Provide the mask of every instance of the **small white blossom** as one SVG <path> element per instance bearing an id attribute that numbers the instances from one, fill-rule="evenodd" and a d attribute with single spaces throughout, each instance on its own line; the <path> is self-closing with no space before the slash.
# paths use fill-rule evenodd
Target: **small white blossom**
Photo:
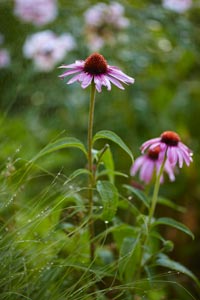
<path id="1" fill-rule="evenodd" d="M 101 2 L 89 8 L 84 14 L 86 26 L 86 35 L 88 39 L 89 44 L 89 48 L 94 51 L 99 49 L 106 43 L 114 43 L 116 39 L 116 34 L 121 30 L 125 28 L 129 25 L 129 20 L 124 17 L 124 7 L 120 4 L 116 2 L 112 2 L 108 5 Z"/>
<path id="2" fill-rule="evenodd" d="M 174 11 L 178 13 L 182 13 L 189 9 L 190 8 L 192 4 L 192 0 L 163 0 L 163 7 Z"/>
<path id="3" fill-rule="evenodd" d="M 66 33 L 59 36 L 49 30 L 44 30 L 46 31 L 39 32 L 28 37 L 23 47 L 23 52 L 25 57 L 34 61 L 35 68 L 39 71 L 45 71 L 47 72 L 52 70 L 58 62 L 62 61 L 62 59 L 66 56 L 67 52 L 73 50 L 75 46 L 75 42 L 73 37 L 69 34 Z"/>
<path id="4" fill-rule="evenodd" d="M 19 17 L 23 21 L 32 23 L 38 26 L 47 24 L 47 23 L 51 22 L 56 18 L 57 14 L 57 4 L 56 0 L 15 0 L 15 7 L 14 9 L 15 15 Z"/>
<path id="5" fill-rule="evenodd" d="M 0 49 L 0 68 L 5 68 L 9 66 L 10 64 L 10 57 L 9 53 L 7 49 Z"/>

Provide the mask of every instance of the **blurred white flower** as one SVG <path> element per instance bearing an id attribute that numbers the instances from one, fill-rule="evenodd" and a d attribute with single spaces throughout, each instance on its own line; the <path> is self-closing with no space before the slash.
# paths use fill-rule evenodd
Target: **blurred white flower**
<path id="1" fill-rule="evenodd" d="M 0 49 L 0 68 L 5 68 L 9 66 L 10 64 L 10 56 L 8 50 L 4 49 Z"/>
<path id="2" fill-rule="evenodd" d="M 26 22 L 29 22 L 39 26 L 44 25 L 52 21 L 56 18 L 57 14 L 57 4 L 56 0 L 15 0 L 15 6 L 14 11 L 16 16 L 17 16 L 21 19 Z"/>
<path id="3" fill-rule="evenodd" d="M 192 0 L 163 0 L 163 7 L 174 11 L 179 13 L 183 13 L 184 12 L 190 8 L 192 4 Z"/>
<path id="4" fill-rule="evenodd" d="M 124 17 L 124 7 L 120 4 L 116 2 L 112 2 L 108 5 L 104 3 L 99 3 L 93 6 L 86 11 L 84 15 L 85 19 L 86 27 L 86 35 L 88 39 L 90 49 L 95 51 L 100 49 L 105 43 L 113 43 L 116 38 L 116 33 L 125 28 L 129 25 L 129 20 Z"/>
<path id="5" fill-rule="evenodd" d="M 58 36 L 50 30 L 46 30 L 41 32 L 36 33 L 28 37 L 23 47 L 23 52 L 25 57 L 34 61 L 35 68 L 39 71 L 43 71 L 47 72 L 53 69 L 57 63 L 61 62 L 67 53 L 75 48 L 75 41 L 71 34 L 66 33 Z"/>

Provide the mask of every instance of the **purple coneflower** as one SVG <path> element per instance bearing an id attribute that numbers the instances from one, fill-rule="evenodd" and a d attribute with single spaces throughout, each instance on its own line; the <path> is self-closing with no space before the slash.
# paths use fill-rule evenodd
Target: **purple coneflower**
<path id="1" fill-rule="evenodd" d="M 102 86 L 106 86 L 108 90 L 111 90 L 111 83 L 121 89 L 125 89 L 121 83 L 129 84 L 134 83 L 134 79 L 130 77 L 125 74 L 117 67 L 108 65 L 104 57 L 98 53 L 93 53 L 85 60 L 79 60 L 72 64 L 68 65 L 63 65 L 59 67 L 61 68 L 72 69 L 67 71 L 58 77 L 63 78 L 73 74 L 78 73 L 69 80 L 66 84 L 71 84 L 75 82 L 81 82 L 81 87 L 84 88 L 88 87 L 93 81 L 98 92 L 101 92 Z"/>
<path id="2" fill-rule="evenodd" d="M 137 158 L 134 163 L 132 167 L 130 172 L 132 176 L 135 176 L 139 169 L 140 171 L 139 176 L 141 181 L 143 181 L 148 184 L 151 180 L 153 176 L 154 172 L 158 175 L 163 161 L 159 156 L 161 148 L 158 146 L 153 149 L 149 149 L 145 154 Z M 163 171 L 164 171 L 168 174 L 170 181 L 174 181 L 175 179 L 173 168 L 167 159 L 166 159 Z M 161 182 L 163 182 L 163 175 L 161 175 Z"/>
<path id="3" fill-rule="evenodd" d="M 180 138 L 178 134 L 172 131 L 164 131 L 159 138 L 150 139 L 141 146 L 142 154 L 147 149 L 152 150 L 158 146 L 160 147 L 161 151 L 160 156 L 163 156 L 162 157 L 166 154 L 168 159 L 170 163 L 174 166 L 178 163 L 180 168 L 183 166 L 183 162 L 185 162 L 188 167 L 191 161 L 192 163 L 192 157 L 193 153 L 192 152 L 186 145 L 182 143 Z"/>

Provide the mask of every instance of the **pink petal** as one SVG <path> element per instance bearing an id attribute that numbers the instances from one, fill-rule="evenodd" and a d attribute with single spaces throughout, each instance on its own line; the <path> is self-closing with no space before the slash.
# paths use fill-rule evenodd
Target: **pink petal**
<path id="1" fill-rule="evenodd" d="M 149 183 L 152 177 L 154 169 L 154 162 L 148 159 L 147 159 L 145 163 L 142 165 L 140 173 L 140 179 L 146 183 Z"/>
<path id="2" fill-rule="evenodd" d="M 72 74 L 76 73 L 80 71 L 80 69 L 76 68 L 78 69 L 75 69 L 67 71 L 61 75 L 59 75 L 59 78 L 62 78 Z"/>
<path id="3" fill-rule="evenodd" d="M 95 75 L 94 78 L 95 85 L 98 92 L 101 92 L 102 88 L 102 84 L 101 77 L 100 79 L 98 75 Z"/>
<path id="4" fill-rule="evenodd" d="M 151 139 L 143 143 L 141 147 L 140 148 L 143 154 L 145 150 L 150 146 L 155 144 L 156 142 L 156 146 L 158 142 L 160 146 L 160 140 L 162 139 L 158 138 L 153 138 L 155 139 Z"/>
<path id="5" fill-rule="evenodd" d="M 134 83 L 134 79 L 131 77 L 130 77 L 121 71 L 121 70 L 114 68 L 114 70 L 112 66 L 109 66 L 108 69 L 108 74 L 125 83 Z"/>
<path id="6" fill-rule="evenodd" d="M 75 82 L 76 81 L 81 82 L 79 81 L 83 81 L 81 80 L 82 78 L 84 73 L 79 73 L 81 74 L 78 74 L 72 77 L 67 83 L 67 84 L 71 84 Z"/>
<path id="7" fill-rule="evenodd" d="M 107 75 L 107 77 L 109 80 L 110 81 L 116 86 L 121 89 L 124 90 L 124 88 L 121 84 L 117 79 L 113 78 L 112 77 Z"/>
<path id="8" fill-rule="evenodd" d="M 172 165 L 176 165 L 178 158 L 177 152 L 176 151 L 176 147 L 172 146 L 170 147 L 168 147 L 167 152 L 167 156 L 169 160 L 169 161 Z"/>
<path id="9" fill-rule="evenodd" d="M 89 74 L 85 74 L 82 82 L 81 87 L 84 88 L 88 87 L 90 85 L 93 78 L 93 76 Z"/>
<path id="10" fill-rule="evenodd" d="M 133 164 L 131 168 L 130 174 L 133 176 L 135 175 L 145 160 L 146 159 L 145 156 L 141 156 L 137 158 Z"/>
<path id="11" fill-rule="evenodd" d="M 111 84 L 109 80 L 106 75 L 101 75 L 101 78 L 104 83 L 104 84 L 107 88 L 107 90 L 111 90 Z"/>

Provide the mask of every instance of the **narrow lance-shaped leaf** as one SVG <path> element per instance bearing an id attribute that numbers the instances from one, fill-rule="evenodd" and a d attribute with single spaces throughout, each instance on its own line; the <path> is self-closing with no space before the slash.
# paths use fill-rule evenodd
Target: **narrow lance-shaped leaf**
<path id="1" fill-rule="evenodd" d="M 188 227 L 187 227 L 183 224 L 171 218 L 167 218 L 163 217 L 164 218 L 160 218 L 155 221 L 152 225 L 154 226 L 161 225 L 167 225 L 175 228 L 183 232 L 188 235 L 194 239 L 194 235 Z"/>
<path id="2" fill-rule="evenodd" d="M 156 265 L 157 265 L 168 268 L 175 271 L 180 272 L 188 276 L 194 280 L 198 285 L 199 287 L 200 285 L 199 280 L 197 278 L 191 271 L 184 266 L 178 262 L 175 261 L 171 259 L 166 255 L 162 253 L 160 254 L 159 254 L 157 259 L 156 261 Z"/>
<path id="3" fill-rule="evenodd" d="M 123 186 L 137 197 L 148 209 L 149 207 L 149 201 L 147 196 L 141 191 L 131 186 L 127 185 L 123 185 Z"/>
<path id="4" fill-rule="evenodd" d="M 85 147 L 82 142 L 77 139 L 73 137 L 66 137 L 64 138 L 58 139 L 58 140 L 49 144 L 36 155 L 32 160 L 32 162 L 40 158 L 45 155 L 61 149 L 70 148 L 77 148 L 81 150 L 85 155 L 87 155 L 87 151 L 86 151 Z"/>
<path id="5" fill-rule="evenodd" d="M 100 194 L 103 206 L 103 211 L 101 216 L 103 220 L 107 221 L 111 221 L 115 215 L 117 210 L 118 204 L 118 192 L 116 188 L 111 182 L 107 181 L 98 181 L 97 184 L 97 190 L 99 193 Z"/>
<path id="6" fill-rule="evenodd" d="M 114 163 L 111 150 L 109 149 L 111 148 L 107 148 L 103 155 L 102 154 L 101 160 L 104 164 L 105 168 L 106 168 L 108 177 L 110 181 L 110 182 L 114 184 Z"/>
<path id="7" fill-rule="evenodd" d="M 172 201 L 166 198 L 160 197 L 158 199 L 158 203 L 162 205 L 164 205 L 173 209 L 180 212 L 184 213 L 186 210 L 185 208 L 179 205 L 178 205 Z"/>
<path id="8" fill-rule="evenodd" d="M 118 135 L 111 131 L 106 130 L 102 130 L 102 131 L 97 132 L 93 138 L 93 143 L 98 140 L 101 139 L 107 139 L 113 142 L 119 146 L 121 148 L 128 154 L 132 161 L 134 160 L 133 155 L 131 151 L 121 138 Z"/>
<path id="9" fill-rule="evenodd" d="M 85 175 L 89 175 L 90 174 L 89 170 L 85 169 L 79 169 L 75 170 L 72 174 L 71 173 L 68 179 L 64 182 L 64 185 L 68 184 L 68 183 L 73 180 L 78 176 L 83 175 L 87 174 Z"/>

